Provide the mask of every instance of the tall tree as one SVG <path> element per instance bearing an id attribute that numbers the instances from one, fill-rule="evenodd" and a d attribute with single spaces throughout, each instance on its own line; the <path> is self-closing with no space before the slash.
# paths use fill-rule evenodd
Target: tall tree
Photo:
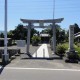
<path id="1" fill-rule="evenodd" d="M 27 29 L 23 27 L 25 26 L 21 25 L 23 24 L 19 24 L 19 25 L 15 27 L 17 28 L 8 32 L 8 37 L 12 38 L 14 40 L 21 40 L 19 39 L 23 40 L 26 40 L 27 38 Z M 32 37 L 35 33 L 37 34 L 39 32 L 34 29 L 31 29 L 31 39 Z"/>
<path id="2" fill-rule="evenodd" d="M 59 43 L 63 41 L 64 41 L 65 37 L 65 30 L 64 30 L 59 26 L 61 25 L 55 24 L 56 28 L 56 37 L 57 43 Z M 43 33 L 47 33 L 51 35 L 52 38 L 53 32 L 51 28 L 48 29 L 46 29 L 41 32 Z M 52 24 L 49 26 L 54 26 Z"/>
<path id="3" fill-rule="evenodd" d="M 15 40 L 22 39 L 26 39 L 27 31 L 28 30 L 24 28 L 22 24 L 19 24 L 16 28 L 16 29 L 8 32 L 8 37 L 9 37 Z"/>
<path id="4" fill-rule="evenodd" d="M 80 29 L 77 23 L 75 23 L 74 26 L 74 34 L 80 32 Z"/>
<path id="5" fill-rule="evenodd" d="M 1 38 L 4 38 L 4 34 L 2 32 L 0 35 Z"/>

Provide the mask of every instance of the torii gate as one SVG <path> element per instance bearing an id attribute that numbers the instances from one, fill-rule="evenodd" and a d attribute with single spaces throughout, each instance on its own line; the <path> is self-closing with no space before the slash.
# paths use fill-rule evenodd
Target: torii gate
<path id="1" fill-rule="evenodd" d="M 57 52 L 56 51 L 56 28 L 55 23 L 61 23 L 61 20 L 62 22 L 64 18 L 61 18 L 57 19 L 53 19 L 39 20 L 34 20 L 26 19 L 22 19 L 20 20 L 24 23 L 27 23 L 29 25 L 27 26 L 23 26 L 28 29 L 27 36 L 27 46 L 26 50 L 27 54 L 29 54 L 29 50 L 30 40 L 30 34 L 31 28 L 52 28 L 53 32 L 53 53 Z M 52 26 L 44 26 L 44 23 L 52 23 L 54 25 Z M 38 26 L 34 25 L 36 26 L 33 25 L 36 24 L 36 23 L 40 25 Z"/>

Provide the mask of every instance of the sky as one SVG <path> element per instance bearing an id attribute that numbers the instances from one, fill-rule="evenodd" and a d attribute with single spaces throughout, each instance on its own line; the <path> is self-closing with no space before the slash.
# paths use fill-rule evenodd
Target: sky
<path id="1" fill-rule="evenodd" d="M 53 14 L 54 8 L 53 10 L 54 4 L 54 0 L 7 0 L 8 2 L 8 31 L 11 30 L 15 29 L 18 24 L 22 24 L 24 25 L 20 20 L 21 18 L 26 19 L 53 19 Z M 72 24 L 77 23 L 80 27 L 80 0 L 55 0 L 55 12 L 54 17 L 55 19 L 60 18 L 64 18 L 64 20 L 60 23 L 59 24 L 61 27 L 62 28 L 66 30 L 68 30 L 69 26 L 70 25 L 74 25 Z M 4 1 L 6 0 L 0 0 L 0 31 L 4 31 Z M 41 30 L 40 28 L 39 30 Z"/>

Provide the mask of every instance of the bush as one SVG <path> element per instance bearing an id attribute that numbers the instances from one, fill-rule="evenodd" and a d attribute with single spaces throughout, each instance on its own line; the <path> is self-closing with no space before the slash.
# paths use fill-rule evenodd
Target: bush
<path id="1" fill-rule="evenodd" d="M 79 42 L 75 42 L 75 45 L 79 44 L 77 43 Z"/>
<path id="2" fill-rule="evenodd" d="M 41 38 L 38 36 L 33 36 L 32 39 L 32 45 L 38 45 L 39 41 L 40 43 Z"/>
<path id="3" fill-rule="evenodd" d="M 80 47 L 80 43 L 77 43 L 77 46 Z"/>
<path id="4" fill-rule="evenodd" d="M 64 56 L 66 49 L 64 45 L 59 44 L 56 49 L 57 54 L 62 57 L 63 56 Z"/>
<path id="5" fill-rule="evenodd" d="M 16 41 L 14 39 L 12 42 L 12 45 L 17 45 Z"/>

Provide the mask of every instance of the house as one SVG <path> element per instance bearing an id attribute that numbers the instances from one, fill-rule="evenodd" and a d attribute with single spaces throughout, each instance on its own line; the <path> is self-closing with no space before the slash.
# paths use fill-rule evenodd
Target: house
<path id="1" fill-rule="evenodd" d="M 41 33 L 40 35 L 41 39 L 41 43 L 49 43 L 50 37 L 50 35 L 46 33 Z"/>
<path id="2" fill-rule="evenodd" d="M 79 32 L 75 34 L 74 33 L 75 41 L 76 41 L 80 42 L 80 32 Z"/>

